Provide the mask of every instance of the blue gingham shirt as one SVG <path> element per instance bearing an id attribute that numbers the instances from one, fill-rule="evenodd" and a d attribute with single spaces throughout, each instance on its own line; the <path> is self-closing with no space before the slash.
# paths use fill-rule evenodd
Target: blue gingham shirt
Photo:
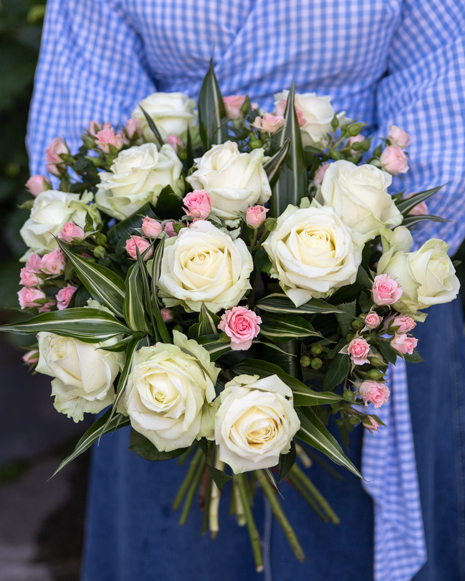
<path id="1" fill-rule="evenodd" d="M 392 123 L 412 134 L 411 169 L 403 179 L 397 178 L 397 187 L 415 193 L 442 183 L 448 185 L 428 203 L 431 211 L 454 221 L 445 224 L 427 223 L 416 233 L 416 246 L 433 237 L 445 238 L 454 253 L 465 235 L 464 169 L 465 165 L 465 50 L 464 45 L 465 11 L 461 0 L 232 0 L 49 0 L 27 139 L 32 173 L 44 173 L 44 149 L 56 135 L 64 136 L 72 150 L 78 147 L 81 131 L 91 119 L 124 123 L 139 100 L 156 91 L 180 91 L 196 97 L 214 47 L 216 73 L 224 95 L 247 93 L 265 109 L 272 110 L 274 93 L 289 87 L 294 77 L 298 93 L 311 92 L 331 96 L 335 109 L 368 122 L 370 130 L 386 136 Z M 388 426 L 375 436 L 365 438 L 363 461 L 364 485 L 375 501 L 375 580 L 380 581 L 409 581 L 426 560 L 426 553 L 407 394 L 406 369 L 401 361 L 393 371 L 391 386 L 392 397 L 380 414 Z"/>

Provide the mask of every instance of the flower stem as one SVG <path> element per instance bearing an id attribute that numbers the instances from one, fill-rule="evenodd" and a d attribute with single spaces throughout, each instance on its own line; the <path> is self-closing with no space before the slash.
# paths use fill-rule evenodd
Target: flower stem
<path id="1" fill-rule="evenodd" d="M 323 509 L 332 523 L 339 524 L 340 520 L 326 499 L 322 495 L 317 488 L 306 475 L 295 463 L 291 470 L 295 472 L 299 477 L 303 483 L 308 489 Z"/>
<path id="2" fill-rule="evenodd" d="M 257 470 L 255 473 L 262 488 L 271 506 L 274 515 L 281 526 L 286 536 L 296 558 L 301 562 L 305 562 L 306 558 L 298 539 L 283 510 L 272 486 L 268 481 L 266 476 L 262 470 Z"/>
<path id="3" fill-rule="evenodd" d="M 243 505 L 241 500 L 239 488 L 238 483 L 236 477 L 233 480 L 233 485 L 234 505 L 236 517 L 237 522 L 238 526 L 245 526 L 247 521 L 245 517 Z"/>
<path id="4" fill-rule="evenodd" d="M 175 499 L 173 503 L 173 510 L 177 510 L 180 506 L 195 472 L 196 467 L 203 453 L 201 449 L 199 448 L 192 459 L 190 464 L 189 469 L 183 482 L 179 489 Z"/>
<path id="5" fill-rule="evenodd" d="M 303 447 L 296 443 L 296 451 L 297 455 L 304 466 L 306 468 L 310 468 L 312 464 L 312 461 L 306 452 L 303 448 Z"/>
<path id="6" fill-rule="evenodd" d="M 211 489 L 211 498 L 209 510 L 209 527 L 211 534 L 211 538 L 214 539 L 219 531 L 218 515 L 218 511 L 220 500 L 220 491 L 218 487 L 215 482 L 212 482 Z M 218 453 L 215 460 L 215 469 L 222 470 L 225 464 L 219 460 Z"/>
<path id="7" fill-rule="evenodd" d="M 328 522 L 328 519 L 326 515 L 322 510 L 318 504 L 315 499 L 309 492 L 296 473 L 291 470 L 287 477 L 287 479 L 290 483 L 308 503 L 324 523 Z"/>
<path id="8" fill-rule="evenodd" d="M 255 562 L 256 571 L 261 573 L 264 569 L 264 567 L 259 535 L 248 500 L 248 495 L 246 489 L 246 485 L 244 481 L 245 477 L 244 474 L 239 474 L 235 476 L 238 487 L 248 528 L 250 538 Z"/>
<path id="9" fill-rule="evenodd" d="M 192 502 L 195 492 L 198 486 L 206 464 L 206 460 L 202 452 L 202 457 L 199 464 L 195 475 L 193 479 L 187 494 L 186 499 L 181 516 L 180 521 L 179 521 L 181 525 L 184 525 L 187 519 Z"/>

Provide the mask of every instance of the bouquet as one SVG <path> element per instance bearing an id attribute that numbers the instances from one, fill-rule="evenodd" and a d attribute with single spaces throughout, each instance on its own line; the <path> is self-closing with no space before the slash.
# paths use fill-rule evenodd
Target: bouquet
<path id="1" fill-rule="evenodd" d="M 101 414 L 57 470 L 61 469 L 109 432 L 131 425 L 130 450 L 150 461 L 176 460 L 189 465 L 182 486 L 174 499 L 174 509 L 182 507 L 181 523 L 185 522 L 196 494 L 204 514 L 202 532 L 219 533 L 218 507 L 224 486 L 231 487 L 231 510 L 248 529 L 257 571 L 264 569 L 252 498 L 261 488 L 299 561 L 306 558 L 276 491 L 283 480 L 291 484 L 324 521 L 339 522 L 336 514 L 308 477 L 312 459 L 324 464 L 321 455 L 361 476 L 327 426 L 332 416 L 345 443 L 357 424 L 374 433 L 383 424 L 375 412 L 390 396 L 385 374 L 398 357 L 421 363 L 413 330 L 426 316 L 425 307 L 454 300 L 460 286 L 445 242 L 433 238 L 413 253 L 411 230 L 424 220 L 443 220 L 428 214 L 425 201 L 440 188 L 407 196 L 400 192 L 388 193 L 393 176 L 406 173 L 409 135 L 395 125 L 376 148 L 361 133 L 366 124 L 333 111 L 329 98 L 286 91 L 277 95 L 274 114 L 262 111 L 246 96 L 222 97 L 212 65 L 202 84 L 197 105 L 185 95 L 156 93 L 140 102 L 129 121 L 118 130 L 107 123 L 92 121 L 76 154 L 57 136 L 46 151 L 47 165 L 57 188 L 44 176 L 32 176 L 26 186 L 34 197 L 23 206 L 31 212 L 20 232 L 28 248 L 21 273 L 20 307 L 35 316 L 1 330 L 34 335 L 38 341 L 23 358 L 33 370 L 51 376 L 55 409 L 78 422 L 85 413 Z"/>

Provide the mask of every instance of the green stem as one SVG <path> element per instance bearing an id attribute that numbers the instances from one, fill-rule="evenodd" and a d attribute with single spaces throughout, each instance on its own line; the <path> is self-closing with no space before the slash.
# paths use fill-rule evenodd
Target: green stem
<path id="1" fill-rule="evenodd" d="M 304 553 L 295 533 L 286 516 L 276 496 L 275 491 L 262 470 L 257 470 L 255 473 L 264 492 L 271 506 L 274 515 L 283 529 L 288 541 L 295 556 L 300 562 L 305 562 L 306 558 Z"/>
<path id="2" fill-rule="evenodd" d="M 189 469 L 183 482 L 179 490 L 173 503 L 173 510 L 177 510 L 180 506 L 191 481 L 194 475 L 196 467 L 203 453 L 201 449 L 199 448 L 192 459 L 190 464 Z"/>
<path id="3" fill-rule="evenodd" d="M 335 524 L 339 524 L 340 520 L 326 499 L 322 495 L 317 488 L 306 475 L 295 463 L 291 470 L 298 474 L 301 480 L 316 499 L 325 512 L 328 516 L 331 522 Z"/>
<path id="4" fill-rule="evenodd" d="M 192 502 L 194 495 L 199 484 L 204 470 L 206 465 L 206 458 L 203 456 L 200 461 L 197 471 L 189 489 L 183 509 L 180 520 L 180 525 L 184 525 L 187 519 Z"/>
<path id="5" fill-rule="evenodd" d="M 243 507 L 245 517 L 247 524 L 255 562 L 256 571 L 261 573 L 264 569 L 264 567 L 259 535 L 248 500 L 248 495 L 245 486 L 246 486 L 244 480 L 246 477 L 242 474 L 235 475 Z"/>
<path id="6" fill-rule="evenodd" d="M 299 493 L 307 503 L 308 503 L 324 523 L 328 522 L 328 519 L 324 512 L 321 509 L 318 504 L 295 473 L 291 471 L 286 478 L 290 483 Z"/>

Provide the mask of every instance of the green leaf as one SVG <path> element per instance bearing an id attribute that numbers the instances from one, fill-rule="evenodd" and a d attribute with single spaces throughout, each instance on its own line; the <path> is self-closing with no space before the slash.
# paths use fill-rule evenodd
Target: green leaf
<path id="1" fill-rule="evenodd" d="M 111 246 L 115 248 L 123 243 L 128 239 L 130 235 L 137 233 L 137 230 L 141 228 L 143 219 L 146 215 L 153 219 L 157 218 L 150 203 L 147 203 L 123 221 L 117 223 L 109 229 L 106 235 Z"/>
<path id="2" fill-rule="evenodd" d="M 126 294 L 124 302 L 124 317 L 128 325 L 133 331 L 150 332 L 150 328 L 146 316 L 144 306 L 144 301 L 143 284 L 139 264 L 137 261 L 129 270 L 126 279 Z"/>
<path id="3" fill-rule="evenodd" d="M 338 353 L 330 363 L 326 372 L 323 383 L 323 390 L 328 391 L 340 384 L 347 376 L 350 370 L 350 359 L 349 355 Z"/>
<path id="4" fill-rule="evenodd" d="M 293 81 L 288 97 L 286 109 L 284 114 L 285 124 L 282 130 L 276 134 L 274 139 L 277 146 L 282 147 L 286 139 L 290 138 L 290 144 L 285 163 L 278 180 L 274 188 L 270 201 L 270 215 L 276 218 L 281 215 L 289 204 L 298 206 L 301 200 L 307 193 L 307 178 L 304 154 L 299 123 L 294 104 L 295 98 L 295 85 Z"/>
<path id="5" fill-rule="evenodd" d="M 87 342 L 100 342 L 120 334 L 127 334 L 131 333 L 130 329 L 105 310 L 76 307 L 58 311 L 42 314 L 20 323 L 0 326 L 0 331 L 22 334 L 35 334 L 41 332 L 50 332 L 62 336 L 75 338 Z"/>
<path id="6" fill-rule="evenodd" d="M 183 205 L 181 196 L 175 193 L 170 186 L 166 186 L 159 195 L 155 209 L 155 212 L 158 218 L 162 220 L 180 220 L 185 214 L 182 208 Z"/>
<path id="7" fill-rule="evenodd" d="M 172 343 L 171 336 L 161 315 L 157 297 L 157 287 L 161 269 L 161 265 L 164 249 L 164 241 L 161 240 L 155 250 L 152 265 L 152 310 L 161 339 L 165 343 Z"/>
<path id="8" fill-rule="evenodd" d="M 426 200 L 438 192 L 443 187 L 442 185 L 429 190 L 418 193 L 398 203 L 397 206 L 400 212 L 405 216 L 417 205 L 422 202 Z"/>
<path id="9" fill-rule="evenodd" d="M 130 450 L 139 456 L 149 461 L 163 461 L 178 457 L 185 452 L 188 448 L 182 448 L 167 452 L 160 452 L 151 441 L 132 428 L 130 435 L 130 443 L 129 450 Z"/>
<path id="10" fill-rule="evenodd" d="M 211 334 L 209 335 L 203 335 L 195 338 L 196 341 L 205 349 L 209 352 L 210 356 L 210 360 L 213 362 L 223 355 L 231 351 L 229 339 L 227 343 L 220 341 L 220 334 Z"/>
<path id="11" fill-rule="evenodd" d="M 212 478 L 215 482 L 219 490 L 221 491 L 224 486 L 228 481 L 232 479 L 232 476 L 226 474 L 222 471 L 215 468 L 207 464 L 209 472 Z"/>
<path id="12" fill-rule="evenodd" d="M 297 378 L 300 374 L 300 366 L 299 362 L 300 350 L 300 343 L 297 339 L 292 339 L 285 342 L 279 343 L 279 348 L 277 345 L 273 344 L 264 343 L 262 348 L 261 357 L 264 360 L 276 364 L 291 376 Z"/>
<path id="13" fill-rule="evenodd" d="M 449 220 L 438 216 L 430 215 L 413 215 L 411 216 L 407 216 L 403 221 L 402 225 L 409 228 L 418 223 L 426 221 L 440 222 L 442 223 L 449 222 Z"/>
<path id="14" fill-rule="evenodd" d="M 322 338 L 321 334 L 315 331 L 311 324 L 301 316 L 294 314 L 287 314 L 283 316 L 275 315 L 264 315 L 260 327 L 260 334 L 276 342 L 282 342 L 294 339 L 303 339 L 312 336 Z"/>
<path id="15" fill-rule="evenodd" d="M 56 475 L 61 470 L 72 461 L 84 452 L 97 440 L 106 433 L 112 432 L 118 429 L 126 427 L 130 425 L 130 419 L 118 413 L 107 426 L 106 424 L 112 409 L 109 409 L 88 429 L 78 442 L 72 454 L 63 461 L 55 472 L 52 477 Z"/>
<path id="16" fill-rule="evenodd" d="M 154 135 L 158 142 L 160 147 L 164 144 L 164 142 L 153 120 L 148 114 L 142 107 L 139 102 L 139 106 L 143 113 L 150 129 Z"/>
<path id="17" fill-rule="evenodd" d="M 344 312 L 337 306 L 330 304 L 321 299 L 312 299 L 307 303 L 296 308 L 294 304 L 285 294 L 278 293 L 274 293 L 260 300 L 257 305 L 261 310 L 274 313 L 314 314 L 316 313 L 323 314 Z"/>
<path id="18" fill-rule="evenodd" d="M 263 246 L 259 246 L 259 247 L 254 254 L 254 263 L 255 267 L 258 272 L 264 272 L 268 273 L 271 267 L 271 262 L 265 249 Z"/>
<path id="19" fill-rule="evenodd" d="M 91 295 L 84 285 L 80 285 L 76 292 L 73 295 L 69 307 L 83 307 L 87 306 L 87 301 L 93 297 Z"/>
<path id="20" fill-rule="evenodd" d="M 295 444 L 294 440 L 292 440 L 289 452 L 286 454 L 281 454 L 279 458 L 279 470 L 278 483 L 280 484 L 286 477 L 294 464 L 296 460 L 296 451 Z"/>
<path id="21" fill-rule="evenodd" d="M 284 141 L 278 152 L 265 163 L 263 167 L 267 175 L 271 190 L 274 188 L 281 174 L 289 149 L 291 141 L 288 136 Z"/>
<path id="22" fill-rule="evenodd" d="M 214 70 L 213 57 L 210 61 L 210 65 L 199 92 L 198 102 L 199 124 L 199 135 L 206 152 L 215 144 L 223 143 L 226 139 L 227 135 L 227 117 L 223 99 Z"/>
<path id="23" fill-rule="evenodd" d="M 357 273 L 356 283 L 359 284 L 364 287 L 371 290 L 373 285 L 373 282 L 367 273 L 363 268 L 364 267 L 360 266 Z"/>
<path id="24" fill-rule="evenodd" d="M 352 301 L 354 302 L 341 304 L 340 303 L 339 308 L 344 312 L 340 313 L 336 313 L 336 317 L 338 321 L 343 336 L 347 335 L 351 330 L 351 325 L 355 318 L 356 310 L 356 300 Z"/>
<path id="25" fill-rule="evenodd" d="M 78 255 L 73 253 L 69 249 L 61 240 L 57 239 L 57 242 L 60 248 L 72 265 L 82 283 L 96 300 L 113 311 L 118 317 L 123 317 L 123 307 L 125 296 L 125 285 L 123 280 L 111 270 L 103 266 L 90 262 Z"/>
<path id="26" fill-rule="evenodd" d="M 405 354 L 404 357 L 407 362 L 414 363 L 420 363 L 424 361 L 424 360 L 420 355 L 417 349 L 415 348 L 412 354 Z"/>
<path id="27" fill-rule="evenodd" d="M 158 342 L 160 339 L 157 326 L 154 317 L 152 306 L 152 298 L 150 293 L 150 289 L 148 277 L 147 266 L 144 260 L 148 253 L 153 250 L 154 245 L 152 245 L 144 251 L 142 255 L 141 255 L 136 245 L 137 262 L 139 266 L 139 271 L 141 276 L 143 296 L 144 298 L 144 309 L 150 318 L 150 321 L 152 326 L 153 334 Z"/>
<path id="28" fill-rule="evenodd" d="M 191 136 L 190 132 L 190 128 L 188 126 L 187 130 L 187 134 L 186 155 L 186 170 L 189 171 L 192 167 L 194 163 L 194 156 Z"/>
<path id="29" fill-rule="evenodd" d="M 378 347 L 381 354 L 384 359 L 390 363 L 395 364 L 397 359 L 397 354 L 390 345 L 389 342 L 383 341 L 379 341 L 379 343 Z"/>
<path id="30" fill-rule="evenodd" d="M 297 413 L 301 422 L 301 428 L 297 434 L 297 437 L 316 449 L 320 451 L 330 458 L 335 463 L 345 467 L 359 477 L 364 478 L 353 464 L 346 456 L 338 443 L 324 425 L 310 408 L 297 409 Z"/>
<path id="31" fill-rule="evenodd" d="M 215 314 L 209 311 L 206 307 L 204 303 L 202 303 L 201 310 L 199 314 L 199 321 L 198 336 L 205 335 L 213 334 L 217 334 L 218 330 L 217 326 L 221 319 Z"/>

